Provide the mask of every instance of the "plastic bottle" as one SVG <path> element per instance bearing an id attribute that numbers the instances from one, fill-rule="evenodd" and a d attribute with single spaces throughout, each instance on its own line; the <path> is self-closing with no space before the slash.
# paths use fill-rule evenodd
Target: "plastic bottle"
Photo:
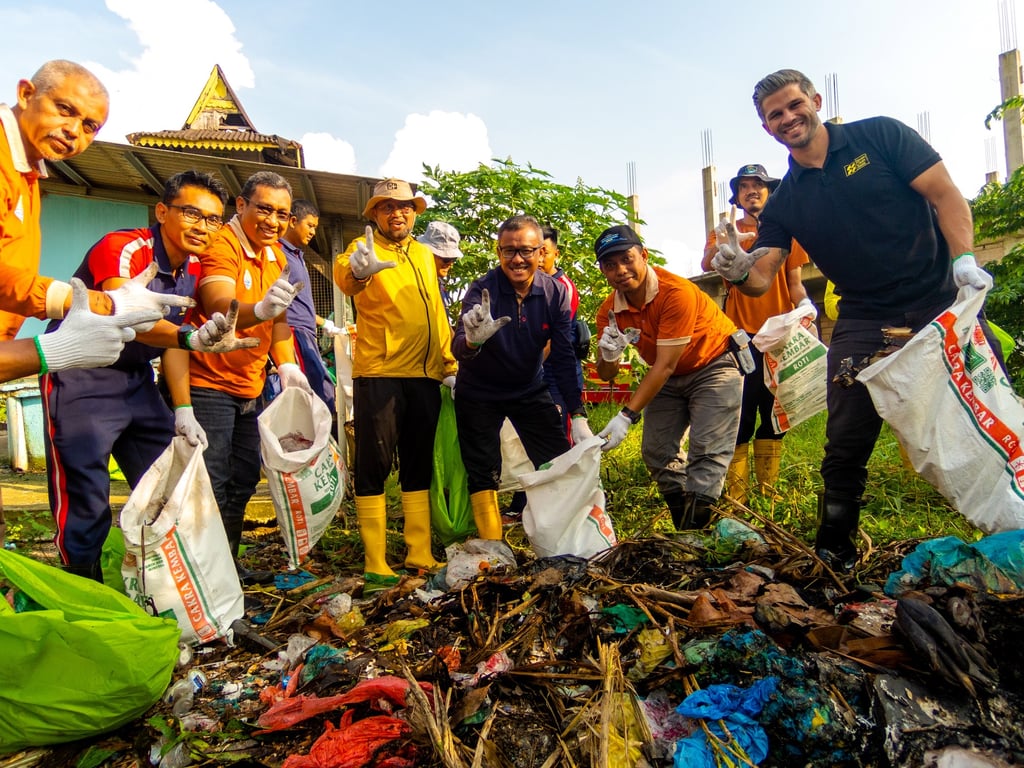
<path id="1" fill-rule="evenodd" d="M 164 702 L 171 704 L 172 714 L 179 718 L 188 713 L 192 708 L 194 701 L 194 689 L 192 681 L 186 678 L 178 681 L 168 688 L 164 695 Z"/>

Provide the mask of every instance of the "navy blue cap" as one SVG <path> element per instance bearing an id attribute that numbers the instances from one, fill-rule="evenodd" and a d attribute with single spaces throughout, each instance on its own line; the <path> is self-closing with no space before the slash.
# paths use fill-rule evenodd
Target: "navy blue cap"
<path id="1" fill-rule="evenodd" d="M 617 225 L 604 230 L 595 242 L 594 249 L 598 261 L 620 252 L 628 250 L 634 246 L 643 247 L 643 242 L 634 230 L 626 225 Z"/>

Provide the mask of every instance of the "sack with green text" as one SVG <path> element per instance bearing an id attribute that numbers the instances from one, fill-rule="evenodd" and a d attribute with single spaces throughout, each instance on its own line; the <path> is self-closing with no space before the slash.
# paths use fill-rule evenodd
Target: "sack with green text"
<path id="1" fill-rule="evenodd" d="M 330 411 L 319 398 L 296 387 L 288 387 L 258 417 L 262 462 L 279 525 L 289 557 L 289 568 L 296 569 L 304 561 L 335 516 L 344 498 L 345 478 L 345 463 L 331 434 L 332 424 Z"/>
<path id="2" fill-rule="evenodd" d="M 97 582 L 0 548 L 0 695 L 0 754 L 29 747 L 45 746 L 95 736 L 122 726 L 140 716 L 159 699 L 169 682 L 178 656 L 179 627 L 174 621 L 150 616 L 124 595 Z"/>

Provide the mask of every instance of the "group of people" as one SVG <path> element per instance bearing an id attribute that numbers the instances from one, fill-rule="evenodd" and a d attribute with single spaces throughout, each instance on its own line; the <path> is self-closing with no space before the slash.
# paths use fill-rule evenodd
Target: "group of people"
<path id="1" fill-rule="evenodd" d="M 315 313 L 303 253 L 319 224 L 319 212 L 274 171 L 258 171 L 245 182 L 226 221 L 228 194 L 216 177 L 190 170 L 168 179 L 151 227 L 110 232 L 91 248 L 69 284 L 39 276 L 39 188 L 45 160 L 63 160 L 85 150 L 107 118 L 108 94 L 93 74 L 73 62 L 53 61 L 18 85 L 18 104 L 0 111 L 0 373 L 5 379 L 41 373 L 50 496 L 64 568 L 99 580 L 99 554 L 111 524 L 108 459 L 113 456 L 133 486 L 176 434 L 201 447 L 234 559 L 243 584 L 273 578 L 238 564 L 244 512 L 260 478 L 257 417 L 266 398 L 268 366 L 281 388 L 298 387 L 334 406 L 334 385 L 318 353 L 317 329 L 331 336 L 342 329 Z M 757 163 L 742 167 L 729 185 L 745 217 L 710 234 L 703 262 L 728 281 L 725 311 L 692 282 L 653 264 L 637 231 L 623 224 L 607 228 L 593 244 L 597 266 L 612 289 L 597 313 L 598 376 L 612 381 L 630 344 L 650 367 L 625 404 L 597 435 L 613 450 L 643 417 L 642 454 L 678 530 L 705 526 L 725 486 L 736 500 L 745 500 L 751 439 L 759 485 L 770 489 L 778 477 L 781 435 L 772 430 L 760 355 L 748 342 L 766 318 L 811 303 L 799 275 L 809 256 L 835 284 L 843 306 L 829 349 L 830 379 L 842 357 L 865 357 L 881 346 L 882 325 L 921 327 L 952 302 L 957 285 L 985 285 L 988 277 L 973 261 L 970 211 L 934 150 L 909 128 L 886 117 L 823 127 L 818 115 L 822 100 L 804 74 L 782 69 L 757 83 L 753 100 L 765 130 L 790 150 L 790 170 L 780 182 Z M 417 238 L 414 225 L 428 202 L 401 179 L 378 182 L 362 214 L 372 224 L 334 260 L 333 279 L 354 304 L 359 331 L 353 363 L 354 489 L 367 584 L 391 585 L 399 578 L 387 561 L 385 483 L 397 459 L 408 569 L 437 569 L 431 545 L 429 489 L 442 386 L 451 388 L 473 515 L 480 538 L 500 540 L 501 426 L 509 419 L 537 467 L 593 435 L 583 406 L 578 292 L 557 266 L 557 232 L 528 215 L 511 216 L 496 232 L 496 266 L 470 284 L 453 329 L 444 277 L 461 255 L 458 231 L 436 220 Z M 817 552 L 833 567 L 852 568 L 868 459 L 882 423 L 863 387 L 841 389 L 831 384 Z M 12 341 L 25 315 L 52 319 L 47 332 L 31 340 Z M 159 356 L 161 377 L 155 382 L 150 361 Z"/>

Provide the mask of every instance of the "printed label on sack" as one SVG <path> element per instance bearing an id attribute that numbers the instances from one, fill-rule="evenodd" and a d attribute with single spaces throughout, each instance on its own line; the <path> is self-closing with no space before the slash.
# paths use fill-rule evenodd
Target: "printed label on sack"
<path id="1" fill-rule="evenodd" d="M 209 609 L 204 603 L 202 592 L 197 586 L 193 571 L 193 565 L 183 551 L 175 528 L 159 546 L 171 575 L 187 619 L 195 634 L 202 643 L 215 639 L 218 634 L 209 619 Z"/>

